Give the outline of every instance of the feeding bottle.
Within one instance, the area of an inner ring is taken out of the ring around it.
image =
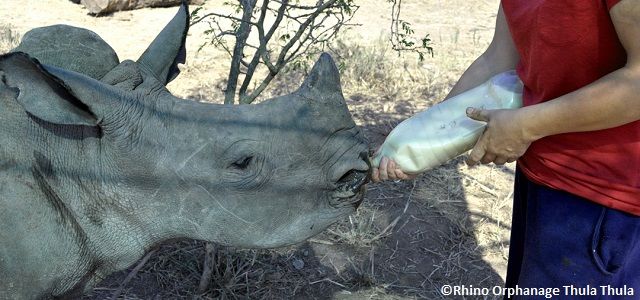
[[[471,149],[485,128],[486,123],[470,119],[466,114],[466,108],[471,107],[486,109],[514,109],[522,106],[522,92],[523,86],[515,71],[511,70],[496,75],[486,82],[463,93],[437,104],[426,110],[417,114],[402,122],[392,130],[372,160],[372,164],[377,167],[381,158],[385,156],[395,161],[402,171],[409,174],[419,173],[438,166]]]

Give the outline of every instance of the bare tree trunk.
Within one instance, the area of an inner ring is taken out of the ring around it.
[[[240,73],[240,67],[244,57],[243,56],[244,48],[251,31],[252,26],[251,21],[253,10],[256,4],[257,0],[240,0],[242,5],[243,11],[242,21],[237,30],[236,35],[236,41],[233,52],[229,75],[225,92],[225,97],[224,104],[233,104],[234,102],[238,80]]]
[[[103,14],[116,11],[137,9],[145,7],[164,7],[177,5],[181,4],[181,0],[81,0],[80,2],[93,14]],[[189,3],[195,5],[202,5],[205,0],[190,0]]]

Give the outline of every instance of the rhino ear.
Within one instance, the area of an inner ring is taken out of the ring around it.
[[[299,93],[313,99],[320,97],[320,99],[338,92],[342,96],[339,72],[333,60],[330,55],[326,53],[322,53],[303,83],[297,92]]]
[[[153,41],[137,61],[139,63],[152,73],[152,75],[165,85],[177,77],[179,73],[178,64],[185,62],[186,54],[185,43],[190,21],[187,3],[183,0],[180,8],[178,12],[168,24]]]
[[[129,99],[127,94],[118,88],[106,84],[82,74],[40,64],[37,60],[30,57],[26,53],[16,52],[0,56],[0,77],[2,84],[18,90],[16,101],[31,115],[51,123],[70,125],[83,125],[94,126],[99,124],[104,117],[114,111],[117,106],[121,105],[122,101]]]
[[[98,119],[89,107],[72,94],[63,82],[46,71],[38,61],[21,52],[16,52],[0,56],[0,75],[3,84],[18,90],[17,101],[29,114],[46,121],[57,124],[94,126],[98,123]]]

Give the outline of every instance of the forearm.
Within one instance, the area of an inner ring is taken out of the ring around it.
[[[549,101],[521,109],[522,119],[526,120],[524,126],[524,135],[534,140],[547,136],[563,133],[593,131],[611,128],[626,124],[640,119],[640,68],[628,66],[615,71],[591,84],[573,92]]]
[[[501,5],[496,18],[496,26],[493,39],[486,51],[473,62],[463,74],[454,86],[445,99],[450,98],[473,88],[485,82],[495,75],[508,70],[515,69],[516,65],[519,60],[519,55],[513,43]]]
[[[445,98],[448,99],[462,93],[475,87],[485,82],[495,74],[499,73],[499,71],[496,71],[491,68],[491,60],[485,56],[487,56],[487,52],[479,57],[471,64],[452,88],[451,90]]]

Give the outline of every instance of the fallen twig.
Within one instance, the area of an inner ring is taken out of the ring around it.
[[[499,193],[494,189],[489,187],[476,178],[468,174],[461,173],[464,175],[464,176],[472,180],[475,184],[479,186],[479,188],[485,192],[490,194],[496,197],[499,197]]]
[[[201,294],[205,293],[208,288],[211,281],[212,274],[213,268],[213,257],[215,249],[214,245],[211,243],[206,243],[205,250],[205,259],[203,267],[203,271],[200,280],[198,289],[198,293]]]
[[[324,240],[312,239],[308,239],[308,242],[320,244],[330,245],[334,245],[334,243],[329,241]]]
[[[323,282],[329,282],[336,285],[346,289],[346,286],[343,285],[328,278],[326,278],[313,282],[311,282],[310,285],[312,285]]]
[[[113,293],[112,298],[114,300],[118,298],[122,292],[124,288],[136,275],[144,266],[146,263],[150,258],[157,250],[158,249],[153,249],[143,257],[133,270],[130,272],[122,282],[116,291]]]

